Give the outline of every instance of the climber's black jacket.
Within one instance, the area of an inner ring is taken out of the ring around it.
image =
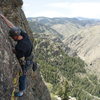
[[[30,41],[28,34],[27,36],[27,32],[26,34],[25,32],[21,30],[20,36],[21,34],[23,37],[23,39],[18,41],[17,42],[17,43],[15,47],[16,53],[16,55],[18,59],[22,57],[25,57],[26,58],[30,56],[32,52],[33,46],[31,40]]]

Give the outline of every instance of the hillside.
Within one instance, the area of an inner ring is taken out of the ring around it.
[[[44,26],[51,28],[56,31],[63,36],[62,37],[62,38],[59,37],[64,44],[67,48],[66,50],[68,54],[72,56],[77,55],[87,63],[88,65],[87,69],[91,70],[92,72],[97,74],[99,76],[100,71],[99,70],[99,63],[100,65],[99,61],[100,57],[99,53],[100,47],[99,49],[99,44],[100,38],[99,40],[100,35],[99,37],[100,20],[98,19],[79,18],[50,18],[42,17],[39,17],[35,18],[29,18],[27,19],[34,23],[34,21],[42,25],[46,25]],[[98,72],[98,73],[96,72],[97,70]]]
[[[57,32],[53,32],[53,34],[57,33],[63,37],[63,39],[65,39],[69,37],[70,35],[77,34],[80,29],[86,27],[97,25],[100,25],[100,20],[94,19],[77,18],[61,18],[57,17],[59,18],[53,18],[42,17],[38,17],[34,18],[28,18],[26,19],[30,22],[30,26],[34,32],[37,28],[38,32],[40,30],[40,26],[43,27],[44,27],[51,29]],[[42,27],[42,31],[43,31],[43,29]]]
[[[71,96],[76,98],[76,100],[100,100],[100,98],[99,93],[100,89],[99,85],[100,83],[97,77],[94,73],[89,73],[87,69],[87,61],[86,63],[80,59],[83,59],[76,56],[79,54],[77,52],[77,50],[73,49],[74,47],[71,48],[70,44],[72,43],[72,45],[74,41],[73,37],[77,35],[80,31],[90,27],[94,27],[96,25],[90,24],[87,28],[87,26],[82,26],[78,27],[78,29],[77,33],[70,36],[65,38],[61,38],[57,36],[53,37],[51,33],[49,34],[46,33],[48,28],[45,28],[44,32],[39,32],[35,30],[33,30],[34,42],[34,47],[35,45],[34,52],[35,53],[37,62],[41,64],[41,72],[43,76],[45,81],[46,81],[50,91],[52,94],[53,95],[57,95],[63,99],[63,100],[67,100],[64,98],[68,98],[68,96]],[[62,23],[53,23],[53,25],[51,25],[50,19],[49,22],[44,22],[46,23],[42,24],[38,22],[42,20],[40,19],[39,21],[34,19],[33,21],[31,20],[32,24],[33,22],[41,24],[42,26],[50,27],[54,25],[58,26],[58,31],[59,29],[60,30],[58,25]],[[75,51],[77,54],[74,55],[74,53],[71,56],[68,56],[69,53],[70,55],[73,50],[73,52]],[[77,37],[77,39],[82,39],[79,37]],[[33,26],[30,25],[32,29]],[[73,22],[72,24],[69,25],[73,25]],[[34,27],[35,27],[35,25],[34,23]],[[67,25],[65,24],[64,24],[62,25]],[[76,24],[75,28],[77,26]],[[59,31],[57,32],[61,33]],[[53,99],[51,100],[56,100],[54,99]],[[37,17],[36,19],[38,19]],[[66,28],[65,26],[64,28]],[[72,30],[74,30],[73,28]],[[84,36],[86,36],[85,34]],[[30,20],[29,21],[30,23]],[[46,25],[47,23],[47,26]]]
[[[100,52],[100,45],[99,47],[100,43],[100,32],[99,28],[100,30],[100,25],[97,25],[93,26],[81,29],[76,35],[71,36],[63,42],[68,45],[69,48],[74,49],[81,58],[88,64],[88,68],[93,71],[93,72],[99,76],[100,70],[99,63],[100,65],[99,61],[100,63],[100,55],[99,50]]]
[[[79,58],[75,57],[70,57],[66,54],[61,45],[62,43],[53,40],[48,37],[49,36],[38,34],[40,35],[33,33],[35,41],[34,42],[34,47],[35,45],[34,51],[36,58],[37,62],[41,65],[41,72],[44,78],[44,79],[48,84],[49,89],[53,95],[57,95],[63,99],[68,98],[68,96],[71,96],[76,98],[76,100],[85,100],[83,99],[92,100],[100,100],[99,93],[100,87],[99,89],[99,84],[100,84],[97,78],[94,74],[88,74],[86,71],[85,66],[86,66],[84,62]]]
[[[31,69],[28,73],[27,80],[27,88],[24,96],[20,98],[15,98],[14,96],[14,92],[17,91],[18,91],[19,77],[19,73],[21,72],[21,68],[13,52],[12,51],[12,45],[16,44],[15,43],[9,36],[8,33],[9,29],[7,25],[6,25],[4,21],[0,16],[0,100],[51,100],[49,92],[41,77],[39,69],[38,68],[37,72],[32,72],[32,70]],[[23,4],[22,0],[0,0],[0,13],[2,13],[4,15],[12,22],[17,26],[21,27],[23,29],[28,33],[29,33],[29,35],[33,40],[33,36],[31,32],[32,32],[28,25],[28,23],[24,14],[21,8],[22,8],[22,4]]]
[[[63,38],[64,37],[60,34],[58,34],[60,33],[55,30],[54,29],[42,24],[35,21],[33,22],[34,21],[29,21],[29,25],[31,28],[33,32],[38,33],[46,34],[53,37]]]
[[[48,18],[42,17],[44,18],[38,17],[40,18],[28,18],[28,21],[31,22],[30,26],[33,30],[33,33],[35,31],[33,27],[38,26],[34,23],[41,24],[39,25],[43,27],[44,26],[48,29],[46,30],[50,29],[54,30],[53,34],[57,33],[61,35],[62,37],[62,39],[67,37],[71,35],[72,34],[73,34],[79,30],[81,26],[77,24],[76,25],[73,23],[67,18]],[[38,29],[39,31],[39,27],[37,27]],[[34,24],[36,25],[31,25]]]

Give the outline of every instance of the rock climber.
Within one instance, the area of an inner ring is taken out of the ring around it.
[[[4,15],[0,14],[0,16],[8,26],[10,28],[9,35],[13,40],[17,42],[17,44],[15,46],[15,50],[13,50],[21,66],[22,70],[22,74],[19,78],[19,91],[17,92],[15,92],[15,96],[21,97],[21,95],[22,97],[24,93],[26,88],[26,77],[27,71],[31,66],[34,72],[37,68],[37,64],[34,62],[33,61],[33,57],[32,53],[33,45],[27,33],[23,31],[23,30],[19,28],[14,26],[14,24],[11,24],[13,23],[9,21]]]

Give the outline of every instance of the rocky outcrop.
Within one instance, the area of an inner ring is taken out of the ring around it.
[[[33,35],[29,33],[31,33],[32,33],[30,29],[27,21],[23,11],[21,8],[23,3],[22,0],[0,0],[0,12],[2,13],[3,11],[3,13],[8,19],[14,23],[14,25],[21,27],[24,29],[26,29],[24,30],[30,34],[31,35]]]
[[[49,92],[43,81],[39,71],[39,68],[36,72],[32,72],[31,68],[28,72],[27,79],[27,86],[26,91],[24,96],[20,98],[15,98],[14,96],[14,92],[18,90],[18,82],[19,74],[21,71],[20,65],[19,65],[18,61],[12,51],[12,44],[14,44],[14,41],[10,39],[9,35],[8,34],[9,29],[7,25],[5,23],[1,17],[0,20],[0,100],[51,100],[50,97]],[[27,21],[23,12],[21,8],[22,4],[23,4],[22,0],[0,0],[0,13],[4,14],[5,16],[17,26],[22,27],[28,34],[29,32],[30,37],[32,37],[31,31],[28,25]]]

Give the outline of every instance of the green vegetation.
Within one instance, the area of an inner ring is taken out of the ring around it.
[[[64,48],[61,42],[56,42],[51,39],[47,36],[42,34],[43,35],[34,34],[35,39],[34,40],[34,52],[36,57],[36,61],[40,64],[41,68],[41,72],[46,82],[52,84],[48,86],[50,91],[52,94],[53,95],[57,95],[63,99],[61,100],[65,99],[67,100],[68,98],[68,96],[76,97],[77,100],[100,100],[100,85],[98,81],[97,77],[92,74],[93,75],[89,75],[86,73],[85,66],[86,64],[78,57],[69,57],[66,53],[63,48]],[[56,100],[56,98],[55,97],[51,97],[54,98],[51,100]]]

